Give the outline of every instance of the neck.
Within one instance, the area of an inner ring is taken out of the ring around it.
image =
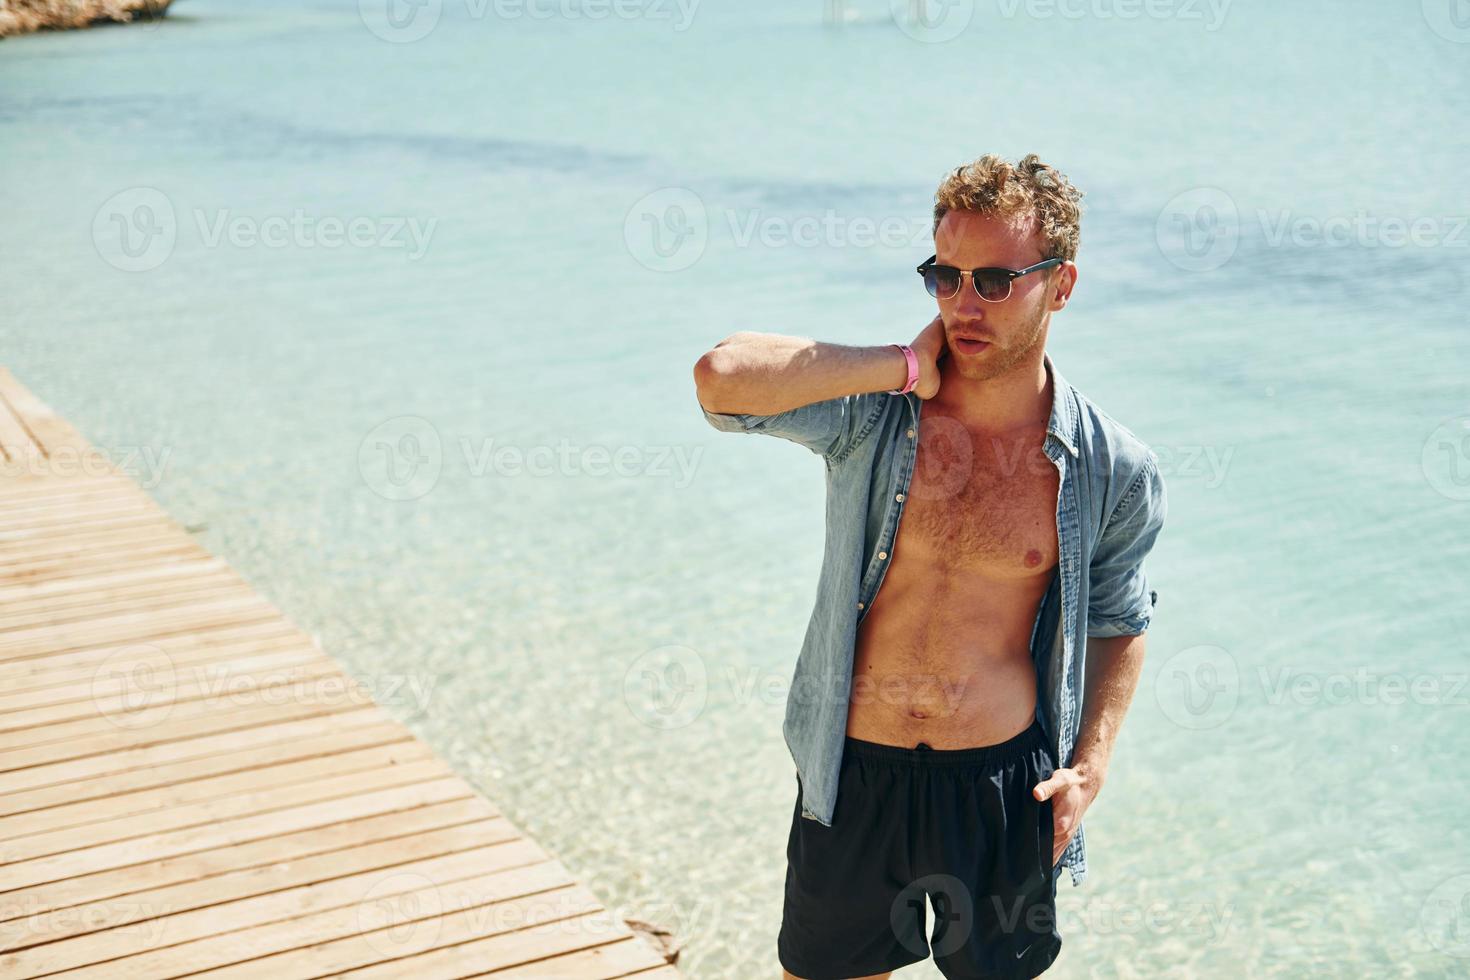
[[[1053,398],[1052,381],[1044,362],[1044,350],[1039,346],[1035,352],[1000,375],[984,379],[969,379],[960,374],[951,356],[942,360],[940,389],[934,400],[939,410],[972,430],[998,432],[1012,431],[1038,424],[1045,427],[1050,417]]]

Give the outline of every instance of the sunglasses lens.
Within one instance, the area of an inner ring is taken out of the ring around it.
[[[960,277],[956,269],[945,267],[930,267],[926,272],[924,278],[927,290],[931,296],[943,299],[953,296],[959,288]]]
[[[998,302],[1007,298],[1010,292],[1011,284],[1010,278],[1002,273],[985,272],[975,275],[974,280],[977,291],[984,300],[992,302]]]

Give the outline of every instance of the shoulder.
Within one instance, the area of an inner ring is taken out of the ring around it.
[[[1078,430],[1080,451],[1089,452],[1092,458],[1105,463],[1117,475],[1136,474],[1148,467],[1157,465],[1157,454],[1142,438],[1074,386],[1072,386],[1080,416]]]
[[[1164,490],[1157,452],[1132,430],[1073,386],[1079,413],[1078,425],[1079,451],[1087,457],[1094,487],[1098,492],[1101,514],[1110,514],[1128,501],[1141,496],[1161,501]]]

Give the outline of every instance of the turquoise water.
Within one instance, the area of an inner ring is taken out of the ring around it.
[[[909,340],[933,314],[911,268],[929,254],[926,209],[945,169],[985,152],[1041,153],[1087,192],[1078,292],[1052,326],[1049,348],[1069,379],[1160,451],[1170,491],[1170,520],[1148,567],[1160,597],[1146,665],[1104,792],[1088,815],[1091,878],[1059,887],[1063,977],[1450,976],[1470,973],[1470,686],[1465,685],[1470,583],[1470,235],[1464,175],[1470,154],[1470,24],[1450,2],[1160,3],[1129,19],[1127,3],[978,3],[963,31],[901,29],[877,1],[825,22],[823,3],[643,4],[643,16],[594,18],[595,5],[529,4],[546,18],[447,0],[391,24],[372,4],[181,1],[165,23],[21,38],[0,45],[0,361],[147,484],[165,506],[351,667],[403,719],[615,908],[674,928],[691,978],[772,976],[794,780],[780,732],[784,691],[812,602],[822,538],[822,467],[799,447],[714,433],[697,412],[690,370],[699,353],[735,329],[765,329],[857,344]],[[680,686],[684,700],[650,696],[650,677]]]

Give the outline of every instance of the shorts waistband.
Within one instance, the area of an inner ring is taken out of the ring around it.
[[[922,742],[916,747],[885,744],[856,738],[849,735],[844,735],[844,753],[859,758],[899,763],[917,767],[941,767],[985,765],[1003,761],[1035,748],[1048,746],[1045,731],[1038,719],[1034,719],[1026,729],[1007,740],[989,745],[956,749],[935,749]]]

